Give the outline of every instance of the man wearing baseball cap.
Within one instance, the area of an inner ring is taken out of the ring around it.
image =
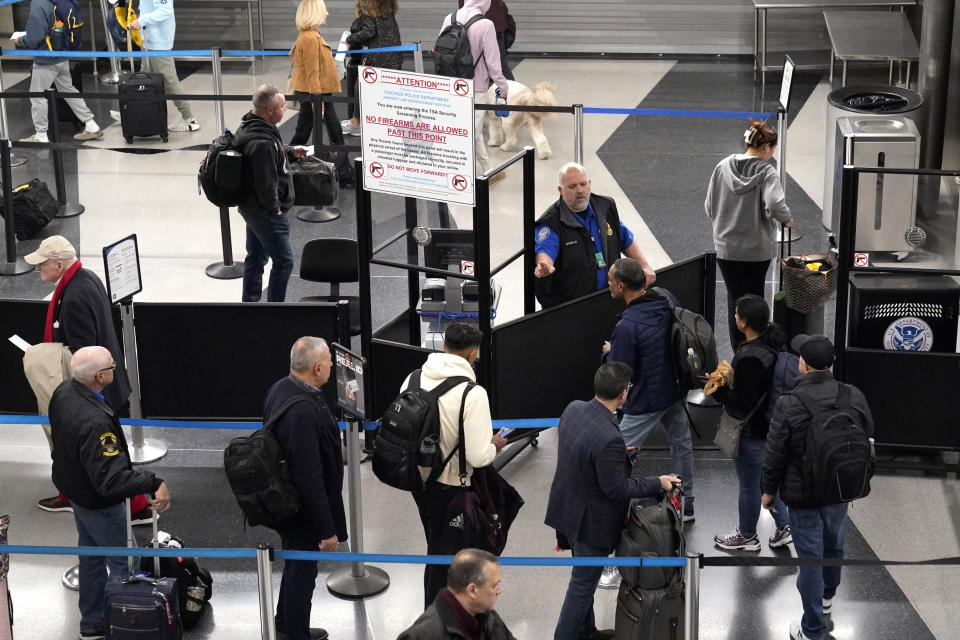
[[[129,396],[131,388],[124,364],[124,355],[118,340],[106,291],[98,276],[93,271],[83,268],[73,245],[64,236],[54,235],[43,240],[37,250],[23,257],[27,263],[35,266],[43,282],[56,285],[48,307],[44,331],[44,343],[61,343],[73,353],[87,346],[103,346],[109,351],[117,366],[112,384],[104,389],[105,400],[118,415],[128,415]],[[70,504],[63,496],[58,495],[38,501],[38,507],[47,511],[72,511]],[[134,520],[138,524],[151,523],[151,515],[144,498],[140,496],[132,501]],[[25,371],[30,378],[29,365],[25,365]],[[31,353],[25,354],[25,361],[29,361]]]
[[[844,553],[844,533],[848,502],[824,500],[815,495],[810,471],[805,463],[808,428],[814,420],[808,405],[822,411],[840,409],[870,437],[873,433],[873,419],[863,393],[855,387],[836,381],[831,370],[835,357],[834,346],[827,337],[820,335],[809,336],[800,334],[792,340],[791,347],[800,357],[796,388],[778,398],[771,420],[763,468],[762,503],[764,508],[770,509],[778,495],[788,507],[793,541],[798,558],[842,558]],[[800,566],[797,587],[802,600],[803,618],[790,624],[790,640],[822,640],[832,628],[832,602],[840,582],[841,566]]]

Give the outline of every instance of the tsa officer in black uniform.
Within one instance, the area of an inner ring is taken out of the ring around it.
[[[538,219],[535,233],[536,269],[536,295],[543,308],[548,308],[605,288],[607,284],[606,274],[609,266],[623,254],[640,263],[647,278],[647,287],[655,281],[657,275],[642,254],[632,232],[621,222],[615,202],[610,198],[591,193],[591,183],[583,166],[576,163],[567,163],[560,169],[558,190],[561,197]]]

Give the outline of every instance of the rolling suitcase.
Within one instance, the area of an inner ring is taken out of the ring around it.
[[[104,599],[104,624],[105,640],[182,640],[182,627],[176,578],[156,578],[134,574],[134,562],[131,556],[128,560],[130,575],[126,580],[107,582]],[[125,501],[128,548],[132,547],[134,539],[131,524],[130,499]],[[153,511],[153,545],[158,548],[158,525],[157,514]],[[154,557],[154,576],[160,573],[159,557]]]
[[[132,143],[134,137],[146,137],[159,135],[164,142],[168,140],[166,96],[162,74],[144,73],[133,73],[121,78],[118,91],[121,119],[122,133],[127,143]]]
[[[616,640],[684,640],[683,567],[621,567],[622,580],[618,595],[615,623]],[[631,503],[628,524],[616,549],[617,557],[676,557],[685,555],[682,514],[685,500],[681,489],[677,500],[668,494],[658,498],[636,500]]]

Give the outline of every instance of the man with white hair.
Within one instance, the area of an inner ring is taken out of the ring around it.
[[[614,199],[591,193],[591,182],[583,165],[571,162],[560,168],[558,190],[560,197],[537,221],[535,232],[536,267],[534,272],[536,296],[544,309],[552,307],[607,287],[607,270],[622,254],[637,261],[642,267],[649,287],[655,280],[657,275],[641,253],[633,233],[621,222]]]
[[[106,402],[104,392],[113,382],[117,364],[110,352],[99,345],[79,349],[71,359],[73,379],[64,381],[53,394],[49,406],[53,445],[53,483],[72,505],[78,536],[78,546],[122,547],[126,545],[126,520],[124,499],[144,494],[153,494],[149,507],[161,513],[170,507],[170,494],[165,483],[150,471],[133,468],[124,435],[116,413]],[[111,579],[126,577],[127,562],[125,557],[80,556],[79,580],[80,640],[96,640],[104,636],[104,592],[109,573]]]
[[[343,463],[339,428],[320,388],[329,380],[332,363],[330,348],[322,338],[307,336],[297,340],[291,349],[289,374],[274,384],[267,393],[264,406],[264,423],[275,418],[273,432],[278,441],[302,504],[300,511],[276,526],[284,550],[337,551],[339,542],[347,539],[345,510],[342,497]],[[285,560],[284,564],[275,620],[278,638],[293,640],[321,640],[327,637],[326,630],[309,627],[312,596],[318,571],[318,562]]]
[[[73,245],[62,235],[54,235],[43,240],[37,250],[23,257],[28,264],[34,265],[43,282],[56,285],[48,307],[44,329],[44,343],[61,343],[74,353],[85,347],[100,346],[107,349],[116,363],[112,384],[104,390],[105,402],[120,416],[128,416],[131,387],[124,364],[123,354],[112,317],[111,305],[104,286],[96,274],[83,266]],[[61,495],[39,500],[38,507],[47,511],[70,511],[70,505]],[[145,499],[138,498],[133,505],[135,523],[142,524],[151,522]]]

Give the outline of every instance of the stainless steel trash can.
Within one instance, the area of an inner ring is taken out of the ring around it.
[[[923,106],[923,98],[916,92],[898,87],[874,85],[844,87],[833,91],[828,96],[826,106],[825,164],[822,225],[835,232],[833,206],[835,199],[834,189],[839,189],[839,179],[843,161],[842,154],[838,155],[836,151],[836,120],[842,117],[857,116],[861,119],[888,119],[894,115],[906,115],[916,120],[919,116],[918,112]]]
[[[907,241],[907,231],[915,226],[916,216],[918,179],[917,175],[881,174],[861,174],[857,193],[857,226],[854,247],[856,251],[903,252],[901,258],[913,248]],[[914,122],[910,118],[894,117],[884,118],[841,117],[836,121],[835,154],[845,163],[859,167],[918,168],[921,137]],[[839,224],[841,190],[839,180],[834,185],[831,228],[838,232]]]

